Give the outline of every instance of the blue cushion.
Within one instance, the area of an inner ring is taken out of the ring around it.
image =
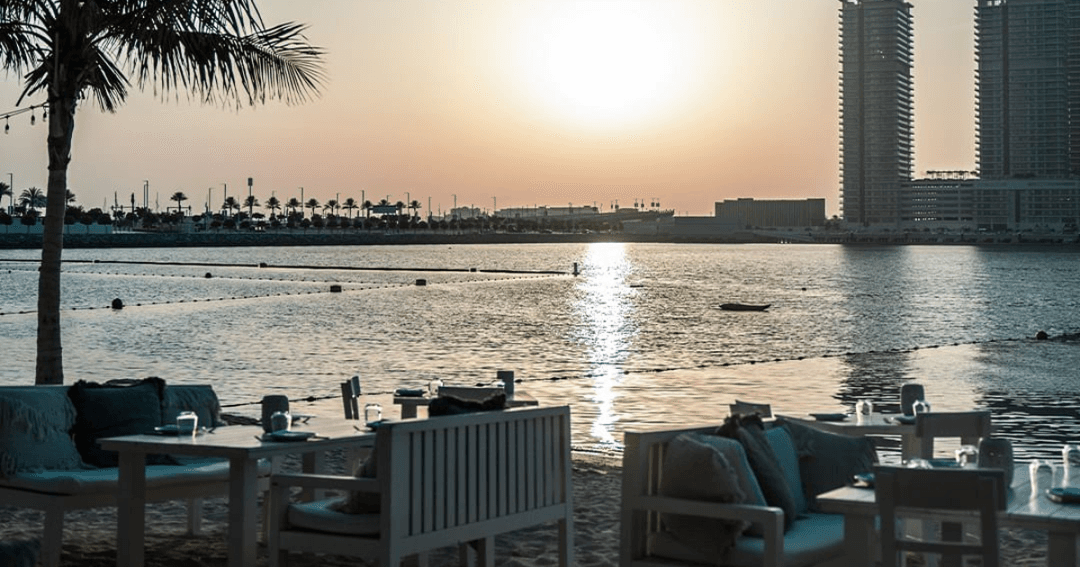
[[[827,559],[841,556],[844,552],[844,517],[840,514],[826,514],[810,513],[795,521],[784,533],[784,567],[805,567],[819,564]],[[739,539],[733,549],[729,552],[725,565],[736,567],[761,566],[764,552],[764,540],[759,538],[744,538]]]
[[[871,472],[878,459],[873,440],[867,437],[842,435],[824,431],[798,422],[786,420],[777,420],[791,435],[800,463],[800,472],[811,511],[816,509],[816,496],[833,489],[847,485],[855,474]]]
[[[114,467],[119,465],[116,451],[107,451],[99,447],[97,440],[101,438],[135,434],[149,434],[162,424],[162,395],[165,384],[159,377],[130,383],[125,381],[120,385],[90,383],[81,380],[68,388],[68,394],[76,410],[77,416],[73,432],[76,446],[86,463],[100,467]],[[151,464],[173,464],[172,460],[160,455],[148,455],[147,462]]]
[[[721,453],[733,469],[737,477],[740,489],[744,496],[742,503],[762,506],[766,505],[764,494],[747,458],[746,452],[742,445],[736,440],[721,436],[699,433],[690,433],[692,437],[699,442],[710,445]]]
[[[67,396],[67,387],[61,386],[0,387],[0,479],[22,472],[31,472],[47,470],[77,470],[85,467],[70,434],[76,418],[75,408]]]
[[[221,416],[222,412],[219,400],[212,387],[208,385],[170,385],[165,386],[163,397],[162,410],[162,425],[174,424],[178,414],[183,411],[193,411],[198,415],[198,426],[213,427],[226,425]]]
[[[765,436],[776,457],[792,497],[796,514],[804,514],[808,508],[807,501],[804,495],[799,463],[795,448],[791,437],[786,429],[782,427],[774,427],[766,431]]]
[[[744,446],[750,463],[760,485],[767,504],[781,508],[784,512],[785,529],[790,526],[800,511],[779,462],[766,437],[765,432],[760,425],[750,425],[738,426],[735,430],[736,439]],[[752,530],[752,533],[761,533]]]

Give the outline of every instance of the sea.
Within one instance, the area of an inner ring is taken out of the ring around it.
[[[880,412],[897,412],[901,384],[923,383],[932,411],[992,410],[996,436],[1011,439],[1018,458],[1060,459],[1062,445],[1080,442],[1080,250],[1069,247],[823,245],[801,244],[560,243],[556,244],[107,249],[65,249],[62,279],[62,321],[66,383],[158,376],[173,384],[212,384],[227,412],[257,416],[262,395],[287,394],[294,413],[341,417],[340,382],[359,375],[365,404],[380,404],[385,418],[399,415],[391,394],[398,388],[425,388],[436,378],[449,385],[493,384],[498,370],[514,370],[518,389],[546,404],[572,406],[573,440],[578,449],[619,455],[624,431],[721,423],[734,400],[769,403],[778,415],[850,411],[857,400],[869,399]],[[0,385],[34,383],[38,250],[0,250]],[[718,305],[731,302],[771,305],[763,312],[724,311]],[[886,438],[883,451],[895,457],[898,446]]]

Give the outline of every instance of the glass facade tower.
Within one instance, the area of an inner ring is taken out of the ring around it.
[[[840,56],[841,62],[841,207],[844,221],[865,225],[898,223],[900,218],[901,184],[911,179],[913,166],[912,5],[900,0],[841,0],[840,20],[841,34]]]

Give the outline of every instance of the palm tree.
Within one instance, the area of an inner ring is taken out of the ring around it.
[[[177,202],[177,211],[180,212],[182,211],[182,202],[189,198],[182,192],[177,191],[169,199]]]
[[[239,202],[234,197],[230,196],[223,201],[222,208],[226,210],[231,217],[233,209],[240,210],[241,206]]]
[[[339,206],[338,200],[330,199],[324,207],[324,213],[328,208],[335,217]]]
[[[280,200],[277,199],[276,196],[271,196],[267,201],[264,207],[271,211],[271,216],[276,216],[276,211],[282,208]]]
[[[397,201],[394,205],[397,210],[397,215],[401,215],[402,210],[403,210],[407,207],[403,201]]]
[[[29,187],[21,193],[19,201],[20,206],[31,212],[36,213],[39,207],[46,206],[47,202],[46,193],[40,189],[35,187]],[[66,202],[66,188],[64,198]]]
[[[296,198],[294,197],[289,199],[286,206],[290,209],[292,214],[295,214],[297,209],[301,207],[301,202]]]
[[[74,0],[0,0],[0,64],[6,73],[24,78],[22,97],[42,95],[48,108],[48,192],[39,277],[36,383],[64,383],[60,323],[60,280],[66,189],[76,114],[81,100],[95,100],[101,109],[113,113],[127,98],[129,86],[148,87],[164,98],[173,92],[185,91],[205,104],[232,100],[238,108],[277,98],[289,104],[305,101],[318,93],[322,80],[322,50],[306,43],[303,25],[292,23],[266,27],[253,0],[163,0],[155,3],[136,0],[90,1]]]
[[[412,212],[412,216],[414,217],[418,216],[417,213],[422,204],[417,200],[412,200],[408,205]]]
[[[342,206],[346,210],[349,212],[349,217],[351,221],[353,215],[353,211],[359,206],[354,198],[347,198]]]
[[[11,202],[11,207],[14,207],[14,197],[12,188],[6,183],[0,182],[0,204],[2,204],[3,197],[7,196]]]
[[[370,218],[370,214],[371,208],[375,205],[369,200],[365,200],[361,206],[365,213],[365,217]]]
[[[305,206],[312,209],[312,215],[315,215],[315,211],[320,205],[318,199],[312,198],[306,202]]]
[[[244,199],[244,206],[248,207],[249,211],[248,216],[252,218],[253,212],[253,208],[259,206],[259,203],[257,199],[254,195],[250,195]]]

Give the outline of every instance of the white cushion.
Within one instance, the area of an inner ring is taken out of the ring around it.
[[[83,470],[57,470],[17,473],[13,476],[0,481],[0,486],[24,489],[46,493],[72,495],[108,492],[115,493],[117,489],[118,475],[118,467]],[[229,465],[228,460],[212,459],[193,460],[186,465],[146,465],[146,480],[148,488],[162,487],[180,485],[191,482],[201,482],[224,481],[228,479]],[[261,460],[259,474],[269,474],[270,466],[269,461]]]
[[[334,510],[343,504],[344,498],[336,498],[289,504],[287,512],[287,518],[290,526],[303,529],[339,534],[352,535],[377,535],[379,531],[380,514],[349,514]]]

